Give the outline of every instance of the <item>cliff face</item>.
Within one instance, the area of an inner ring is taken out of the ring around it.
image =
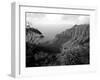
[[[72,37],[68,42],[64,43],[63,47],[65,48],[69,48],[75,46],[75,45],[79,45],[80,43],[80,45],[84,43],[89,42],[89,25],[76,25],[71,29],[73,29],[72,36]]]
[[[86,25],[76,25],[72,28],[68,30],[67,29],[65,33],[71,33],[71,37],[69,41],[65,42],[62,46],[62,50],[61,54],[59,54],[60,59],[59,59],[61,62],[61,64],[88,64],[89,62],[89,25],[85,24]],[[68,32],[71,31],[73,32]]]
[[[39,40],[43,38],[44,37],[40,31],[34,28],[28,27],[30,28],[26,28],[26,42],[33,44],[38,44]]]

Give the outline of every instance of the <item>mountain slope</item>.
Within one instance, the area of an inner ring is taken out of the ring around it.
[[[29,27],[27,28],[26,29],[26,42],[32,43],[33,44],[37,44],[41,38],[42,39],[44,37],[40,31],[32,27],[33,28]]]
[[[59,58],[58,59],[60,62],[60,64],[70,64],[68,65],[73,64],[89,64],[89,25],[87,24],[83,24],[85,25],[76,25],[72,28],[70,29],[73,30],[72,34],[72,38],[68,41],[63,44],[62,47],[62,51],[60,55],[59,53]],[[71,30],[66,30],[66,32],[69,32]]]
[[[51,41],[53,43],[46,42],[42,44],[41,43],[39,44],[33,44],[33,41],[31,44],[31,39],[26,42],[26,46],[27,50],[26,53],[27,57],[26,64],[27,67],[38,66],[45,66],[62,65],[72,65],[85,64],[89,64],[89,54],[90,56],[89,49],[89,39],[90,41],[89,34],[90,36],[89,31],[89,25],[87,24],[82,25],[84,24],[80,25],[75,25],[71,28],[64,31],[59,34],[56,35],[55,40]],[[34,34],[34,30],[33,32],[30,33],[33,34]],[[36,35],[39,36],[41,36],[41,34]],[[31,35],[31,37],[36,37],[32,35]],[[30,32],[29,30],[28,35]],[[40,37],[39,38],[40,40]]]

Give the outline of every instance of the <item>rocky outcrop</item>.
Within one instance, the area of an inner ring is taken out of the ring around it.
[[[40,31],[32,27],[31,29],[31,27],[27,27],[26,30],[26,42],[33,44],[38,44],[40,39],[42,39],[44,37]]]

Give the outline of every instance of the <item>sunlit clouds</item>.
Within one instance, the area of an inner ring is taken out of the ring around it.
[[[89,22],[89,16],[75,15],[65,15],[61,14],[63,15],[57,14],[45,14],[41,13],[43,14],[39,13],[27,13],[26,16],[27,16],[26,20],[30,22],[34,25],[36,24],[37,25],[49,25],[47,24],[52,25],[59,25],[64,24],[68,25],[81,24],[86,24],[84,23],[88,24]]]

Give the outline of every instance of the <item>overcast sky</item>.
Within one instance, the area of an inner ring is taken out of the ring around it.
[[[65,30],[65,29],[69,29],[70,28],[74,26],[72,25],[79,24],[77,25],[82,24],[89,24],[89,16],[75,15],[70,15],[56,14],[50,14],[36,13],[27,13],[26,16],[26,21],[32,24],[31,28],[32,27],[37,28],[39,30],[43,33],[44,36],[45,34],[45,39],[49,39],[47,40],[52,39],[55,37],[56,33],[57,34]]]

